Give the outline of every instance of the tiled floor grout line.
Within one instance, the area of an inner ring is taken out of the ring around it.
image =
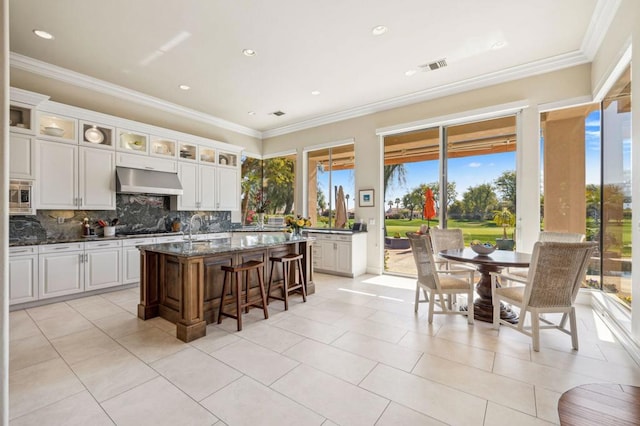
[[[84,304],[61,302],[66,308],[53,308],[51,312],[44,312],[45,317],[36,322],[31,312],[25,310],[26,315],[24,319],[30,321],[38,331],[39,335],[50,345],[55,353],[71,371],[76,379],[81,383],[84,390],[89,393],[91,397],[109,419],[115,423],[114,419],[103,409],[103,403],[108,401],[158,378],[162,378],[183,395],[206,411],[212,414],[222,422],[219,416],[205,407],[201,402],[222,391],[232,384],[246,378],[257,383],[293,403],[301,406],[324,419],[323,424],[328,422],[339,423],[326,415],[274,389],[275,385],[301,367],[310,368],[344,384],[345,388],[352,385],[363,391],[387,401],[374,423],[383,419],[393,403],[412,411],[418,414],[442,421],[423,412],[402,404],[402,402],[388,396],[381,395],[362,386],[365,381],[379,368],[383,366],[411,376],[418,380],[436,384],[459,393],[471,396],[484,401],[483,424],[488,422],[487,416],[491,411],[495,414],[498,406],[502,407],[497,412],[505,413],[509,410],[542,420],[549,421],[539,415],[549,416],[548,407],[541,408],[539,403],[545,404],[559,392],[557,387],[550,387],[551,382],[542,382],[535,380],[538,384],[530,383],[526,376],[518,374],[513,377],[507,373],[520,363],[532,367],[531,373],[540,368],[552,376],[557,369],[559,376],[565,375],[568,381],[574,376],[580,381],[580,377],[591,378],[597,381],[606,381],[601,378],[590,376],[587,369],[590,364],[616,367],[618,376],[628,370],[633,370],[633,366],[627,362],[622,353],[618,353],[620,347],[613,341],[610,346],[604,345],[602,340],[593,339],[589,337],[594,335],[593,324],[584,317],[580,319],[581,325],[585,330],[589,342],[587,346],[588,351],[574,354],[570,352],[565,352],[559,347],[561,340],[555,338],[549,341],[552,345],[543,348],[545,357],[533,356],[530,343],[526,343],[516,335],[511,335],[498,332],[494,333],[480,325],[474,328],[462,327],[455,321],[442,320],[434,322],[433,326],[427,325],[423,314],[412,320],[413,315],[404,314],[393,301],[377,299],[366,303],[362,303],[365,299],[355,297],[347,301],[340,302],[353,306],[355,314],[348,313],[349,306],[341,310],[333,310],[326,307],[317,307],[318,303],[310,304],[314,311],[309,317],[297,314],[295,309],[288,312],[278,311],[282,316],[276,323],[267,325],[300,337],[302,340],[282,348],[278,345],[273,349],[258,339],[254,341],[246,335],[237,335],[234,331],[213,325],[216,329],[230,336],[236,336],[239,340],[217,347],[212,352],[207,352],[206,345],[199,347],[191,343],[175,352],[164,355],[157,359],[147,362],[127,348],[119,339],[138,333],[143,333],[148,329],[144,329],[118,336],[117,340],[106,331],[108,326],[103,329],[98,324],[102,320],[111,316],[121,315],[120,313],[101,316],[97,318],[90,319],[84,315],[93,316],[91,312],[81,308]],[[53,338],[55,340],[79,333],[98,330],[101,335],[108,337],[110,342],[114,342],[128,354],[153,371],[156,376],[145,380],[108,398],[100,403],[83,382],[72,367],[41,328],[40,323],[56,316],[69,314],[67,309],[90,323],[90,328],[78,330],[71,333]],[[471,393],[470,389],[477,393],[476,388],[466,388],[455,382],[440,381],[439,376],[435,379],[424,377],[415,373],[416,368],[420,363],[430,361],[424,356],[433,357],[452,362],[468,368],[472,371],[476,369],[488,374],[532,387],[534,416],[515,407],[527,407],[523,405],[506,405],[502,402],[485,398],[481,391],[477,394]],[[210,357],[240,375],[219,389],[208,394],[198,401],[158,370],[152,364],[184,352],[190,348]],[[242,341],[262,348],[296,363],[294,367],[280,374],[267,385],[227,363],[215,357],[214,353]],[[372,361],[372,367],[355,382],[336,374],[337,370],[325,369],[306,362],[302,357],[300,361],[285,353],[307,341],[314,342],[325,347],[358,357]],[[391,364],[387,363],[387,357],[381,358],[376,355],[362,355],[362,351],[358,351],[356,347],[350,347],[359,340],[344,341],[347,345],[343,348],[335,345],[341,339],[347,338],[349,335],[358,336],[371,341],[375,345],[380,344],[383,349],[386,345],[418,353],[420,354],[407,370],[392,365],[404,365],[391,360]],[[421,341],[428,343],[430,339],[441,339],[453,348],[460,348],[463,352],[465,347],[492,354],[490,358],[486,356],[481,363],[475,363],[465,362],[463,357],[452,359],[445,356],[441,349],[430,352],[418,349]],[[311,328],[316,324],[342,330],[337,337],[333,337],[329,340],[320,341],[312,337],[302,328],[296,331],[287,328],[285,324],[277,324],[282,321],[293,319],[302,318]],[[357,322],[361,320],[367,321],[401,330],[397,338],[394,331],[382,332],[377,335],[361,334],[349,321]],[[103,301],[105,305],[105,311],[109,310],[111,306],[121,309],[134,319],[138,317],[128,308],[135,302],[134,298],[120,298],[114,295],[113,297],[122,301],[117,303],[100,295],[95,301],[101,310]],[[332,297],[324,297],[320,303],[330,303],[341,299],[334,293],[335,287],[345,287],[349,285],[341,283],[338,285],[327,287]],[[150,324],[153,329],[159,330],[175,339],[175,330],[171,331],[167,327],[163,327],[164,322],[159,321]],[[322,310],[331,312],[330,316],[339,318],[331,322],[325,322],[321,319],[317,319],[317,315],[322,315]],[[498,363],[499,357],[503,358],[503,362],[513,362],[512,367],[505,363],[500,374],[495,372]],[[252,318],[247,325],[247,330],[262,323],[259,318]],[[353,288],[358,289],[362,286],[362,282],[353,280]],[[385,291],[380,294],[393,295],[398,289]],[[37,410],[48,407],[61,401],[57,401],[36,409]],[[343,320],[347,321],[348,326],[343,326],[336,324]],[[373,310],[371,312],[365,311],[357,311],[359,307]],[[569,355],[575,355],[577,363],[573,363]],[[550,393],[544,393],[541,402],[538,398],[543,390]],[[64,400],[78,395],[81,391],[62,399]],[[554,359],[560,360],[560,365],[553,365]],[[47,361],[40,361],[23,368],[36,365]],[[489,360],[489,369],[478,367],[486,365]],[[362,312],[366,312],[366,316],[358,316]],[[28,415],[35,410],[30,411],[20,416]],[[53,314],[57,309],[61,309],[59,313]],[[385,319],[389,319],[389,323],[385,323]],[[413,333],[416,337],[408,337]],[[305,309],[303,305],[298,309]],[[30,332],[29,327],[24,330]],[[33,336],[28,336],[23,339],[27,339]],[[602,355],[601,360],[597,354]],[[95,302],[91,300],[87,304]],[[561,349],[555,349],[556,345]]]

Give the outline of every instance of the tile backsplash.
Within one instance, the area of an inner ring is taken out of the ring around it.
[[[146,232],[150,233],[171,231],[173,222],[180,222],[180,231],[189,232],[189,220],[194,213],[202,217],[202,226],[198,220],[194,224],[194,232],[223,232],[232,228],[230,211],[172,211],[169,207],[169,197],[163,196],[124,194],[116,194],[116,211],[74,210],[38,210],[36,216],[11,216],[9,223],[10,242],[16,242],[23,241],[27,242],[75,238],[79,238],[82,234],[82,221],[86,217],[97,235],[102,235],[102,229],[96,223],[99,219],[109,223],[117,217],[119,221],[116,227],[116,233],[120,234],[136,232]],[[63,218],[63,223],[59,223],[59,218]]]

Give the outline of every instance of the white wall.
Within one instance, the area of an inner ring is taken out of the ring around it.
[[[522,130],[518,156],[519,166],[519,183],[518,209],[519,217],[517,237],[519,246],[525,248],[531,247],[537,238],[539,219],[539,124],[538,105],[551,103],[574,98],[589,97],[591,93],[590,74],[590,65],[583,65],[567,69],[403,107],[267,139],[263,143],[263,154],[274,153],[294,148],[300,152],[304,146],[313,145],[352,138],[355,140],[355,174],[356,190],[370,188],[376,191],[376,207],[363,209],[356,206],[356,218],[374,219],[375,225],[369,226],[368,245],[368,272],[381,273],[383,266],[380,246],[382,234],[383,202],[380,198],[382,191],[380,141],[376,136],[377,129],[499,105],[527,99],[529,107],[524,109],[521,116]],[[299,178],[296,184],[303,185],[305,179]],[[296,193],[301,195],[302,189],[298,186]]]

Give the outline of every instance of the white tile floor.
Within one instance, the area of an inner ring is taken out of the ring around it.
[[[135,317],[139,291],[130,289],[10,313],[10,416],[12,425],[286,425],[538,425],[558,423],[557,402],[563,392],[576,385],[597,382],[616,382],[640,385],[640,369],[587,306],[578,306],[580,351],[571,351],[570,337],[556,331],[543,331],[540,353],[532,352],[530,339],[509,329],[493,330],[488,323],[477,322],[470,327],[463,316],[436,316],[432,326],[426,323],[426,305],[421,305],[419,317],[412,312],[414,280],[387,276],[364,276],[354,280],[316,274],[316,291],[305,304],[295,295],[286,313],[280,301],[270,302],[270,319],[265,321],[259,308],[245,316],[243,332],[235,332],[235,320],[226,318],[220,326],[208,325],[206,337],[187,344],[175,339],[175,326],[159,318],[143,322]]]

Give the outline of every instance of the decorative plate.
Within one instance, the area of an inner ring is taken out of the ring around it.
[[[91,143],[98,144],[102,143],[104,140],[104,136],[102,132],[93,126],[92,128],[87,129],[84,134],[86,140]]]
[[[144,146],[143,142],[139,141],[129,141],[128,144],[129,148],[135,150],[144,150]]]
[[[60,137],[64,135],[64,129],[57,127],[51,126],[47,126],[49,127],[44,127],[44,129],[43,133],[47,135],[53,136]]]

